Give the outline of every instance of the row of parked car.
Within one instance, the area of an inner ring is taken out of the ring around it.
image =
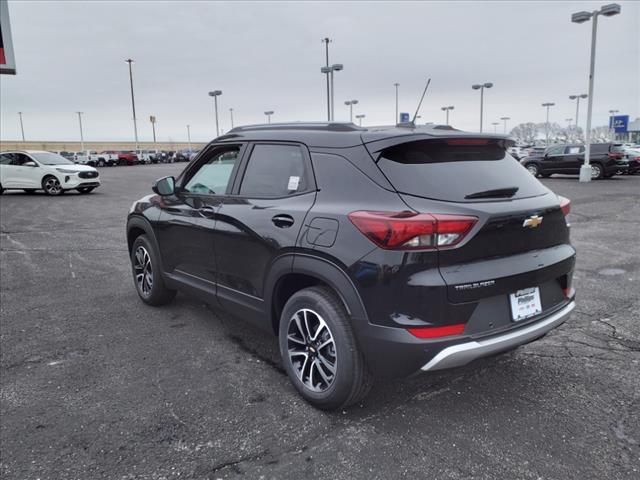
[[[585,163],[585,146],[581,144],[566,144],[546,147],[531,147],[523,157],[519,158],[522,165],[534,176],[546,178],[554,174],[579,174],[581,166]],[[626,174],[630,175],[640,173],[640,145],[625,143],[597,143],[590,146],[590,166],[592,179],[610,178],[617,174]],[[512,156],[516,156],[515,152],[510,151]]]
[[[182,162],[189,162],[198,152],[198,150],[188,150],[171,151],[154,149],[152,150],[108,150],[100,152],[93,150],[86,150],[77,152],[61,151],[57,151],[51,152],[61,156],[77,164],[87,165],[97,167],[124,165],[148,164]]]

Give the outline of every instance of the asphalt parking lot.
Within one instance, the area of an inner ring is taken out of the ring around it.
[[[555,191],[572,199],[572,238],[579,254],[575,279],[579,305],[570,321],[541,340],[499,357],[485,359],[463,369],[377,384],[365,402],[346,411],[327,413],[312,409],[298,396],[280,367],[276,340],[181,293],[171,305],[152,309],[138,300],[131,277],[124,230],[127,211],[133,200],[149,192],[152,179],[178,172],[185,164],[102,168],[103,186],[88,196],[71,193],[55,198],[11,192],[0,197],[0,304],[1,446],[0,475],[5,479],[78,479],[269,478],[640,479],[640,238],[640,175],[579,184],[576,178],[552,178],[543,181]]]

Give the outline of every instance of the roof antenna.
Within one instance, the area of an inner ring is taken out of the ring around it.
[[[426,85],[419,103],[413,118],[411,122],[411,123],[415,128],[415,121],[417,118],[419,111],[420,108],[426,93],[431,81],[431,78],[429,78]]]

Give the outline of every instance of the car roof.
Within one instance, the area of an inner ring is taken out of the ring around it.
[[[215,139],[214,142],[253,141],[265,141],[300,142],[312,147],[345,148],[388,139],[406,137],[408,141],[414,136],[416,140],[430,138],[472,137],[476,138],[481,137],[503,139],[510,138],[504,135],[488,134],[461,131],[445,125],[426,125],[400,124],[396,126],[385,126],[361,127],[349,122],[295,122],[291,123],[260,124],[235,127],[227,133]]]
[[[22,153],[26,154],[43,153],[55,153],[55,152],[40,150],[8,150],[6,151],[1,151],[0,153]]]

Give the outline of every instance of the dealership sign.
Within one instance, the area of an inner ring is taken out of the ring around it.
[[[10,26],[7,0],[0,0],[0,74],[15,74],[16,70]]]
[[[628,133],[629,115],[620,115],[618,116],[611,116],[609,120],[609,128],[613,129],[617,133]]]

